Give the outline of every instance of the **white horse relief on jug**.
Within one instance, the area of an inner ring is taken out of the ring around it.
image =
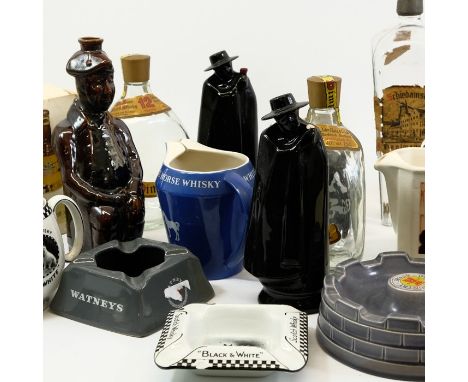
[[[180,241],[179,230],[180,226],[179,222],[169,220],[163,211],[162,212],[162,213],[167,229],[169,237],[170,239],[171,237],[171,230],[173,230],[175,235],[175,239],[176,241]]]

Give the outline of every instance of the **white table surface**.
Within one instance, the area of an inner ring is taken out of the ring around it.
[[[43,315],[44,373],[44,381],[50,382],[61,381],[106,381],[121,382],[136,381],[140,382],[187,381],[221,381],[234,382],[245,378],[230,377],[226,378],[197,376],[188,370],[162,370],[154,364],[153,355],[160,335],[160,331],[143,338],[136,338],[92,327],[57,315],[48,310]],[[322,350],[317,342],[315,334],[317,314],[309,315],[309,358],[307,364],[301,371],[294,373],[273,373],[261,379],[264,382],[281,381],[287,378],[291,381],[314,381],[325,382],[329,381],[364,382],[390,380],[360,372],[337,361]],[[209,302],[220,303],[243,303],[256,304],[258,294],[263,286],[245,270],[230,278],[211,282],[216,296]],[[374,258],[379,252],[396,249],[396,237],[391,227],[381,226],[377,202],[371,196],[367,203],[366,240],[364,258]],[[164,230],[147,231],[143,236],[152,239],[166,241],[166,234]],[[375,195],[374,190],[368,190],[367,194]]]

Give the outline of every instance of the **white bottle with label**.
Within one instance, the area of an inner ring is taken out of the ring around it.
[[[189,138],[178,118],[168,105],[163,102],[152,93],[149,83],[150,71],[150,56],[146,55],[135,54],[121,57],[124,81],[124,87],[122,96],[111,109],[112,115],[124,120],[129,129],[141,160],[143,171],[143,179],[145,195],[145,231],[152,230],[164,225],[158,199],[156,194],[155,181],[164,160],[166,153],[165,143],[171,141],[177,141],[184,138]]]

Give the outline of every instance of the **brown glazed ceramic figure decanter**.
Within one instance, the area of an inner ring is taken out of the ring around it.
[[[53,139],[56,153],[60,161],[64,193],[76,201],[83,215],[84,231],[83,251],[111,240],[128,241],[142,236],[144,221],[144,198],[142,181],[143,171],[138,154],[127,126],[119,119],[112,116],[108,111],[114,97],[113,66],[111,61],[102,49],[102,39],[93,37],[84,37],[78,40],[82,48],[69,59],[66,68],[67,72],[75,77],[78,96],[70,107],[66,119],[60,122],[54,130]]]
[[[226,51],[221,51],[210,56],[211,66],[204,71],[214,70],[214,74],[207,79],[203,85],[198,132],[198,142],[210,147],[222,150],[238,152],[248,156],[251,163],[255,166],[256,160],[258,136],[256,96],[245,67],[238,72],[233,70],[231,62],[239,56],[229,56]]]
[[[286,94],[272,99],[270,103],[273,111],[261,118],[263,120],[275,118],[276,122],[262,133],[260,138],[254,190],[244,257],[244,265],[247,271],[259,278],[264,287],[258,298],[260,303],[288,304],[308,313],[317,313],[321,298],[321,291],[325,274],[325,264],[328,248],[328,172],[326,152],[319,130],[298,117],[298,109],[305,106],[307,102],[297,103],[292,94]]]

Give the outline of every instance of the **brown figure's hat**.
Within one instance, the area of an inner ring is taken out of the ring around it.
[[[109,67],[112,68],[112,62],[102,49],[102,45],[103,39],[96,37],[83,37],[78,40],[82,49],[72,55],[66,66],[66,71],[71,75],[76,77],[86,75],[105,67]]]

